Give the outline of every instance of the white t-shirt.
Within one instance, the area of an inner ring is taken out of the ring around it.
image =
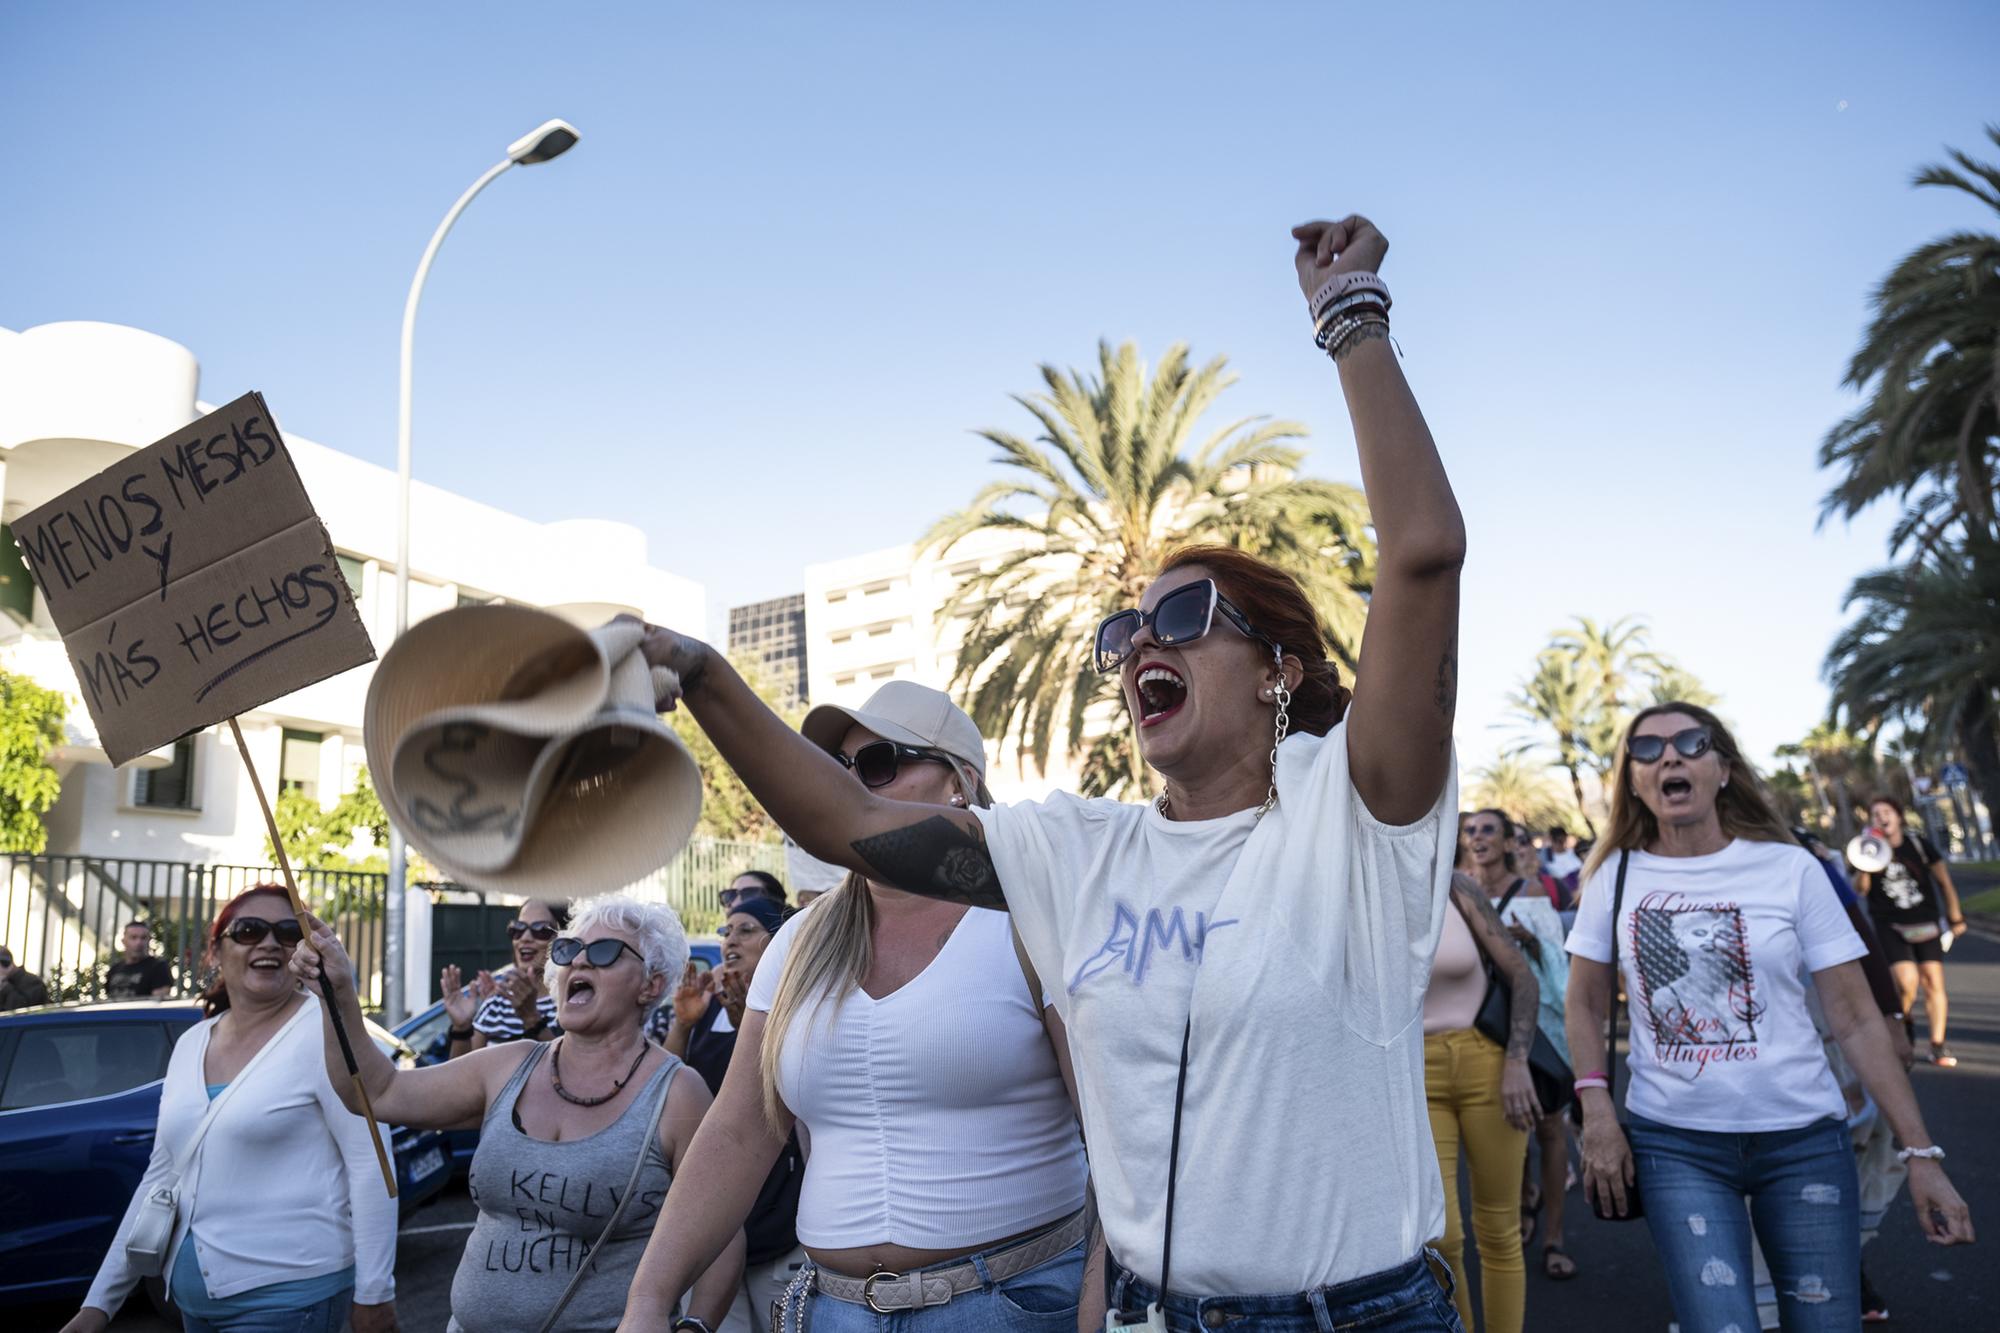
[[[917,977],[878,1001],[858,988],[803,1012],[789,1027],[778,1060],[778,1092],[811,1142],[795,1227],[800,1243],[817,1248],[851,1248],[887,1242],[921,1249],[954,1249],[1004,1238],[1065,1217],[1083,1206],[1087,1171],[1077,1124],[1038,1008],[1032,1005],[1005,913],[974,908],[966,912],[934,960]],[[768,1014],[797,933],[813,913],[811,907],[781,925],[756,967],[745,1008]]]
[[[1631,1043],[1628,1108],[1640,1116],[1688,1130],[1741,1133],[1795,1129],[1847,1111],[1809,1015],[1802,976],[1859,958],[1867,952],[1819,864],[1797,845],[1736,839],[1719,852],[1694,858],[1631,852],[1619,927],[1619,961],[1629,1002]],[[1614,852],[1584,884],[1578,914],[1566,946],[1571,954],[1608,964],[1611,954],[1611,915],[1618,861]]]
[[[1068,1028],[1097,1197],[1113,1257],[1147,1281],[1158,1283],[1175,1094],[1184,1026],[1193,1018],[1176,1201],[1173,1289],[1204,1294],[1298,1292],[1393,1268],[1444,1231],[1442,1191],[1426,1110],[1420,1013],[1448,889],[1455,830],[1455,780],[1424,819],[1400,829],[1375,821],[1351,786],[1344,726],[1324,737],[1293,735],[1279,749],[1278,806],[1260,822],[1252,810],[1210,821],[1171,821],[1149,806],[1055,795],[1045,801],[977,811],[1018,931]]]

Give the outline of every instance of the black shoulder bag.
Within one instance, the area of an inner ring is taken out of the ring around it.
[[[1528,1058],[1530,1076],[1543,1116],[1555,1114],[1567,1106],[1574,1096],[1574,1074],[1537,1024]],[[1502,974],[1489,959],[1485,961],[1488,986],[1473,1026],[1479,1032],[1504,1049],[1509,1039],[1512,994]],[[1525,882],[1518,877],[1495,906],[1496,915],[1505,911]]]
[[[1611,960],[1611,987],[1612,1009],[1608,1047],[1610,1092],[1612,1096],[1620,1130],[1630,1144],[1629,1128],[1618,1092],[1618,1022],[1620,1007],[1621,978],[1618,959],[1620,934],[1619,923],[1630,851],[1621,851],[1616,878],[1611,918],[1612,955]],[[1594,1214],[1604,1221],[1626,1221],[1643,1219],[1644,1209],[1635,1155],[1633,1180],[1626,1185],[1627,1212],[1622,1216],[1602,1210],[1594,1198],[1591,1203]],[[1629,1084],[1629,1059],[1626,1063]]]

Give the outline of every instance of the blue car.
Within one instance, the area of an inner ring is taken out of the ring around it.
[[[59,1005],[0,1014],[0,1308],[28,1303],[80,1301],[86,1293],[151,1156],[162,1083],[174,1041],[202,1016],[195,1001],[168,1000]],[[401,1210],[403,1217],[441,1192],[453,1174],[441,1139],[435,1132],[392,1129]],[[415,1063],[415,1052],[371,1022],[368,1033],[384,1053],[406,1066]],[[165,1303],[158,1278],[146,1283],[157,1306]]]
[[[414,1051],[418,1065],[440,1064],[448,1058],[450,1020],[440,1000],[412,1015],[394,1029],[394,1035]],[[456,1172],[462,1173],[468,1170],[479,1139],[479,1131],[475,1128],[446,1131],[441,1137]],[[700,970],[710,970],[721,965],[721,941],[712,935],[689,940],[690,958]],[[497,978],[504,977],[512,971],[511,966],[493,974]]]

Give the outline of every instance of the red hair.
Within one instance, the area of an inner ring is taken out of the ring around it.
[[[1225,545],[1204,544],[1181,547],[1169,554],[1155,577],[1195,564],[1211,572],[1221,593],[1242,612],[1256,631],[1278,644],[1286,655],[1296,658],[1302,666],[1302,681],[1293,689],[1289,712],[1291,730],[1323,736],[1340,722],[1352,695],[1341,683],[1338,668],[1328,657],[1329,634],[1300,585],[1289,573],[1259,558]]]
[[[289,906],[289,893],[282,883],[260,883],[243,890],[226,903],[217,914],[209,930],[208,957],[213,966],[222,935],[248,898],[263,893],[275,893],[286,898]],[[213,978],[201,995],[204,1017],[214,1017],[230,1008],[230,1000],[218,966],[214,972]]]

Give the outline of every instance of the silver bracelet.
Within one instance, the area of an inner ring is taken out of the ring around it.
[[[1907,1162],[1913,1158],[1943,1162],[1946,1156],[1945,1150],[1936,1144],[1925,1148],[1914,1148],[1906,1147],[1899,1150],[1897,1155],[1899,1162]]]

